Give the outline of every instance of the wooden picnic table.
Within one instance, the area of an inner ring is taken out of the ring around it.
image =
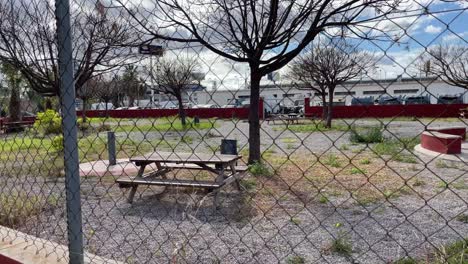
[[[240,190],[240,178],[247,172],[247,167],[243,166],[236,166],[236,162],[243,157],[237,155],[217,154],[187,153],[165,152],[154,152],[142,156],[131,158],[129,160],[139,166],[139,170],[137,176],[133,178],[127,177],[119,177],[116,181],[121,188],[132,188],[127,201],[132,204],[134,196],[139,185],[154,185],[163,186],[204,188],[214,193],[214,203],[217,208],[219,204],[219,191],[229,185],[235,182],[238,190]],[[216,175],[215,181],[186,180],[176,179],[167,179],[167,173],[175,169],[200,170],[205,170],[211,172]],[[156,164],[157,170],[144,174],[146,167],[152,163]]]

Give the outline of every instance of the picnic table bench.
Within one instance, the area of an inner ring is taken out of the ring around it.
[[[289,113],[291,114],[283,115],[273,115],[265,119],[267,122],[267,124],[270,124],[270,121],[274,123],[272,124],[275,124],[275,121],[285,122],[288,124],[300,123],[299,122],[299,115],[295,113]]]
[[[139,185],[153,185],[162,186],[204,188],[214,193],[214,204],[217,208],[219,204],[219,192],[231,183],[235,183],[238,190],[240,190],[240,178],[244,175],[247,170],[247,166],[236,166],[236,162],[242,157],[238,155],[217,154],[183,153],[165,152],[154,152],[138,157],[130,158],[130,161],[140,167],[137,176],[133,178],[127,177],[121,177],[116,180],[120,188],[131,188],[127,201],[132,204],[136,192]],[[200,170],[205,170],[211,172],[216,175],[215,181],[210,181],[171,179],[167,179],[167,173],[175,169]],[[145,174],[145,168],[152,163],[156,164],[156,170]]]
[[[0,123],[0,130],[4,132],[6,132],[11,129],[20,128],[27,128],[31,127],[34,123],[34,121],[32,120],[25,120],[12,122],[3,120],[1,120]]]

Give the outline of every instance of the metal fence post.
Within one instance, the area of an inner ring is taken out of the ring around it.
[[[115,137],[115,133],[112,131],[108,131],[107,134],[107,143],[108,153],[109,165],[116,165],[116,154]]]
[[[69,263],[74,264],[84,264],[83,251],[82,225],[81,208],[79,168],[79,163],[77,139],[77,127],[76,123],[77,119],[75,105],[75,97],[72,50],[69,0],[56,0],[55,12],[57,27],[58,51],[58,59],[60,82],[62,124],[64,139],[64,156],[66,196],[67,204],[67,223],[69,246]]]

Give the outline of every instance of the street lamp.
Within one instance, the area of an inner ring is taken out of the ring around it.
[[[152,85],[151,92],[151,97],[150,101],[152,108],[154,105],[154,85],[153,64],[153,59],[152,61],[153,56],[156,56],[158,65],[159,63],[159,58],[163,56],[164,56],[165,49],[160,45],[143,44],[141,45],[140,45],[138,50],[140,54],[145,55],[149,55],[150,57],[150,67],[151,87]],[[160,101],[160,96],[158,96],[158,100]]]

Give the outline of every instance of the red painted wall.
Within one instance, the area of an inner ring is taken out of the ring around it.
[[[124,118],[152,118],[174,116],[178,114],[178,109],[141,109],[137,110],[86,110],[86,117],[101,117]],[[221,118],[228,119],[233,118],[244,119],[248,119],[249,108],[193,108],[189,109],[185,109],[187,116],[192,117],[196,116],[200,118]],[[262,98],[259,103],[259,116],[261,120],[264,116],[264,103]],[[81,111],[77,111],[77,115],[81,116]]]
[[[21,264],[21,262],[19,262],[10,258],[0,254],[0,263],[3,264]]]
[[[447,154],[460,154],[461,152],[461,141],[462,141],[461,137],[453,138],[439,138],[434,135],[430,134],[423,133],[421,136],[421,146],[426,149],[440,153]]]
[[[411,117],[459,117],[459,113],[460,109],[468,107],[468,104],[455,104],[447,105],[432,104],[428,105],[379,105],[357,106],[334,106],[333,115],[336,118],[363,118],[368,117],[383,118],[404,116]],[[305,97],[305,115],[319,117],[322,113],[322,106],[309,106],[310,99]]]

